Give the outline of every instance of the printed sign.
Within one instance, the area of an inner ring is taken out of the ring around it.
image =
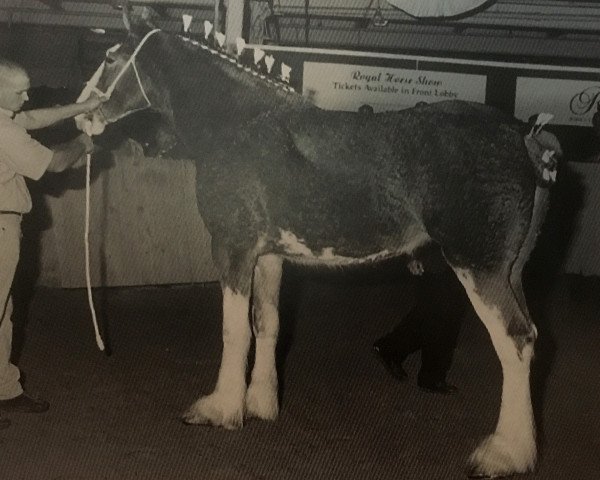
[[[597,110],[600,100],[600,81],[587,81],[563,79],[553,79],[517,77],[515,105],[515,116],[525,121],[532,115],[543,112],[554,114],[553,124],[566,125],[591,126],[591,118]]]
[[[420,102],[434,103],[439,101],[457,99],[485,103],[486,76],[470,74],[389,68],[329,63],[304,62],[303,93],[315,103],[318,107],[329,110],[356,111],[363,105],[368,104],[376,111],[400,110],[411,107]]]

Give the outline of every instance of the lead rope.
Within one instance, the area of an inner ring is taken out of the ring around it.
[[[89,152],[86,156],[86,183],[85,206],[85,222],[84,241],[85,263],[86,286],[88,301],[91,313],[96,342],[100,351],[105,351],[105,346],[99,328],[93,298],[91,280],[90,255],[90,244],[89,240],[90,222],[91,159],[91,155]],[[136,56],[144,44],[150,36],[160,31],[160,29],[156,29],[148,32],[138,45],[128,60],[105,92],[100,91],[95,85],[102,73],[104,68],[104,62],[99,67],[77,101],[82,101],[88,98],[92,91],[109,99],[116,85],[129,66],[133,66],[134,72],[143,96],[149,106],[151,105],[142,83],[134,61]],[[92,126],[86,124],[85,127],[86,132],[89,136],[93,136]],[[119,45],[116,45],[108,50],[109,52],[117,49]]]
[[[86,156],[86,186],[85,225],[85,232],[84,236],[85,246],[85,263],[86,285],[89,306],[91,312],[97,346],[101,352],[105,350],[105,346],[99,330],[93,299],[91,283],[90,262],[89,234],[90,220],[90,189],[91,167],[91,155],[89,152]]]

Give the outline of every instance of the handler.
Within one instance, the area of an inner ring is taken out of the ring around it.
[[[70,167],[94,149],[90,136],[83,134],[71,141],[50,149],[31,138],[27,131],[46,127],[76,115],[89,112],[98,107],[101,101],[96,95],[82,103],[21,112],[24,103],[28,100],[29,76],[21,66],[13,62],[0,58],[0,411],[38,413],[48,411],[49,403],[43,400],[32,398],[25,393],[20,383],[20,373],[18,368],[10,362],[12,339],[12,306],[11,290],[13,279],[19,259],[22,215],[29,212],[32,206],[31,199],[24,176],[37,181],[46,171],[60,172]],[[8,427],[11,423],[8,419],[0,418],[0,429]]]

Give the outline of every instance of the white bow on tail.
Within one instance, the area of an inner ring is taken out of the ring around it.
[[[534,135],[538,135],[544,126],[550,122],[554,117],[554,115],[549,113],[540,113],[537,117],[535,122],[530,131],[528,135],[530,137]]]
[[[543,186],[548,186],[555,182],[557,177],[558,158],[562,157],[562,151],[558,139],[550,132],[543,130],[543,127],[553,119],[553,115],[548,113],[541,113],[537,115],[535,122],[530,131],[524,138],[525,143],[529,156],[533,163],[537,176],[538,185]]]

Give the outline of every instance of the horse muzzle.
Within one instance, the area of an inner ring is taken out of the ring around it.
[[[84,132],[90,136],[98,135],[103,133],[108,122],[106,120],[100,109],[94,111],[89,113],[79,115],[75,117],[75,121],[76,125],[79,130]]]

